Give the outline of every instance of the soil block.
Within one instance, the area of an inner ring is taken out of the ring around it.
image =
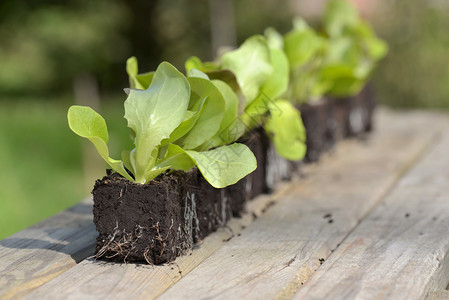
[[[119,262],[146,262],[150,264],[160,264],[171,261],[192,247],[191,230],[191,225],[187,223],[184,217],[187,208],[183,207],[181,200],[183,182],[186,176],[184,172],[177,172],[167,175],[161,176],[145,185],[132,183],[116,173],[104,177],[96,182],[92,192],[94,204],[93,209],[94,223],[99,234],[96,245],[96,256]]]
[[[361,104],[364,108],[365,112],[363,120],[363,131],[368,132],[372,131],[374,127],[373,120],[374,113],[377,103],[375,95],[374,87],[373,87],[372,83],[368,82],[359,94],[361,98]]]
[[[220,227],[224,226],[228,220],[232,217],[234,209],[238,214],[237,210],[245,208],[245,190],[241,190],[226,188],[216,189],[207,182],[196,167],[187,173],[187,179],[184,185],[182,196],[183,206],[185,209],[185,219],[188,224],[189,232],[193,243],[197,243],[211,233],[215,231]],[[241,199],[243,203],[236,203]]]
[[[270,191],[275,190],[279,183],[283,181],[291,180],[292,176],[296,172],[299,165],[286,159],[282,157],[277,153],[273,143],[270,142],[268,146],[267,152],[266,175],[266,184]]]
[[[305,158],[305,162],[314,162],[318,160],[322,152],[330,149],[335,145],[337,125],[334,116],[334,102],[326,98],[323,98],[318,101],[302,104],[299,108],[304,125],[306,129],[306,140],[307,150]]]
[[[352,101],[350,97],[344,98],[333,98],[332,100],[334,103],[334,118],[336,121],[336,133],[335,135],[337,140],[341,140],[345,138],[350,136],[349,121],[349,114],[351,107]]]
[[[257,167],[255,171],[246,176],[246,187],[247,199],[252,199],[256,197],[261,194],[268,193],[269,189],[266,183],[266,175],[267,153],[268,146],[270,142],[268,138],[265,133],[263,128],[257,128],[250,132],[241,142],[248,146],[250,150],[254,153],[257,161]]]
[[[179,171],[162,175],[147,184],[135,184],[115,173],[96,181],[93,191],[94,209],[94,222],[99,233],[96,245],[96,257],[121,262],[145,262],[151,264],[160,264],[172,261],[192,248],[195,244],[220,227],[225,225],[232,216],[240,216],[245,207],[246,195],[245,191],[246,179],[242,179],[234,185],[221,189],[214,188],[204,179],[196,167],[186,173]]]
[[[342,139],[348,137],[358,136],[370,131],[373,129],[373,115],[376,104],[372,86],[371,84],[367,84],[357,95],[351,97],[339,98],[334,99],[335,105],[335,118],[337,121],[337,139]]]

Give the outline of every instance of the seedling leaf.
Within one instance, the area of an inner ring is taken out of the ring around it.
[[[107,145],[109,140],[107,128],[105,120],[97,113],[92,109],[88,107],[74,105],[69,108],[68,115],[68,121],[70,129],[75,133],[82,137],[89,139],[94,145],[98,152],[109,165],[110,167],[129,180],[133,180],[131,176],[126,172],[122,161],[113,159],[109,156],[109,151]]]

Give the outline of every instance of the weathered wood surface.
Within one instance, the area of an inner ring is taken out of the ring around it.
[[[88,256],[93,254],[95,238],[97,234],[92,221],[92,200],[88,199],[78,205],[25,230],[0,241],[0,299],[17,298],[25,294],[69,269]]]
[[[410,172],[403,177],[395,188],[381,204],[363,220],[356,230],[349,235],[342,244],[294,297],[294,299],[424,299],[429,291],[446,288],[449,280],[449,133],[447,129],[441,139]]]
[[[438,291],[434,291],[430,292],[426,298],[426,300],[445,300],[449,299],[449,291],[447,290],[436,290]]]
[[[239,219],[232,219],[225,228],[221,228],[216,232],[205,239],[199,247],[186,256],[180,257],[172,264],[161,266],[109,263],[87,259],[58,277],[28,295],[25,299],[103,299],[107,298],[122,299],[151,299],[161,294],[168,288],[201,263],[230,239],[237,235],[268,207],[274,201],[279,200],[290,188],[286,186],[277,194],[270,196],[261,196],[251,202],[248,208],[248,213]]]
[[[444,290],[449,280],[449,238],[443,237],[449,225],[448,205],[449,173],[446,169],[449,159],[444,149],[449,149],[449,136],[440,134],[449,128],[449,116],[425,112],[395,113],[383,111],[378,116],[379,127],[367,141],[344,141],[334,154],[326,157],[317,165],[308,165],[305,172],[306,177],[284,186],[274,195],[260,197],[250,204],[249,211],[243,218],[230,220],[229,228],[224,228],[211,235],[189,255],[177,259],[174,264],[163,266],[108,263],[85,258],[92,254],[96,233],[92,223],[91,204],[85,203],[0,242],[0,299],[18,298],[33,299],[130,299],[151,299],[161,295],[161,299],[193,298],[235,299],[242,298],[289,298],[294,296],[300,299],[369,299],[377,297],[391,299],[409,299],[409,293],[419,294],[419,299],[448,299],[449,292]]]
[[[292,296],[320,265],[370,211],[390,190],[399,178],[435,140],[442,129],[446,118],[429,113],[408,113],[394,114],[385,112],[380,115],[379,128],[365,143],[354,141],[341,143],[333,157],[328,157],[317,167],[309,168],[306,179],[294,182],[284,189],[284,193],[258,199],[252,205],[260,210],[273,200],[280,201],[254,222],[250,214],[239,220],[232,220],[230,226],[235,236],[227,242],[232,235],[228,229],[222,229],[209,237],[190,255],[177,259],[174,265],[162,266],[143,266],[106,263],[86,260],[30,293],[28,299],[48,299],[65,298],[72,299],[133,298],[150,299],[162,294],[162,298],[251,298],[286,298]]]
[[[347,143],[338,149],[338,159],[332,163],[326,164],[326,168],[317,176],[297,183],[295,189],[265,215],[246,229],[241,236],[230,241],[202,264],[162,295],[161,299],[176,299],[188,295],[193,298],[233,299],[290,298],[295,292],[320,266],[362,219],[390,189],[407,167],[415,161],[428,146],[432,144],[444,125],[434,118],[432,124],[428,124],[429,119],[422,115],[411,114],[400,118],[387,118],[378,122],[382,125],[365,146],[358,143]]]

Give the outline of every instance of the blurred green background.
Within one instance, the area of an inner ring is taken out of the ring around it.
[[[153,1],[135,0],[58,1],[54,0],[26,1],[0,1],[0,165],[4,171],[0,173],[0,239],[6,237],[78,202],[89,195],[95,179],[103,176],[105,166],[90,144],[68,130],[66,115],[69,106],[76,103],[92,106],[104,116],[110,129],[110,145],[113,157],[118,157],[121,150],[131,144],[123,115],[124,88],[128,86],[125,63],[129,56],[136,55],[142,72],[154,70],[161,61],[167,60],[183,71],[184,60],[193,54],[205,60],[212,60],[221,46],[236,46],[250,35],[263,33],[265,27],[272,26],[284,33],[290,30],[293,16],[300,15],[315,25],[325,1],[303,0],[276,1],[272,0],[164,0]],[[389,42],[390,54],[380,65],[373,78],[379,101],[393,107],[449,108],[449,57],[446,53],[449,48],[449,3],[443,0],[355,1],[366,18],[370,19],[379,35]]]

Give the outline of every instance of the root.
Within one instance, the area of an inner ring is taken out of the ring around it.
[[[185,224],[185,228],[189,237],[190,245],[193,245],[194,237],[194,233],[197,239],[200,228],[199,230],[199,221],[197,215],[196,205],[195,194],[193,193],[188,192],[186,193],[185,202],[185,209],[184,214]],[[190,201],[191,206],[190,207],[188,201]],[[195,225],[193,224],[195,221]]]
[[[226,224],[227,220],[227,216],[226,212],[228,201],[228,199],[224,192],[224,189],[222,189],[221,192],[220,197],[221,195],[221,220],[220,225],[223,226]]]
[[[107,242],[103,246],[94,256],[96,259],[102,257],[109,249],[110,244],[113,242],[117,234],[121,233],[120,232],[118,229],[118,221],[116,221],[116,226],[115,226],[113,235],[109,237]]]
[[[249,195],[251,193],[252,187],[252,182],[253,178],[250,174],[248,177],[247,175],[247,179],[245,185],[245,190],[247,195]]]
[[[138,240],[142,238],[145,231],[155,231],[154,237],[151,241],[150,245],[146,247],[142,254],[146,262],[151,265],[154,264],[151,254],[156,247],[156,242],[161,248],[159,255],[160,258],[169,242],[168,239],[174,224],[173,218],[170,227],[165,237],[162,236],[159,229],[159,222],[150,227],[143,227],[139,225],[136,226],[133,232],[126,232],[126,229],[120,230],[118,228],[118,222],[117,222],[113,233],[108,236],[107,241],[95,255],[96,259],[103,257],[110,259],[118,256],[123,258],[124,263],[128,263],[128,258],[136,249],[136,245],[138,244]]]
[[[149,254],[150,250],[148,247],[147,247],[144,252],[143,255],[146,262],[150,265],[152,265],[153,264],[148,254]]]

